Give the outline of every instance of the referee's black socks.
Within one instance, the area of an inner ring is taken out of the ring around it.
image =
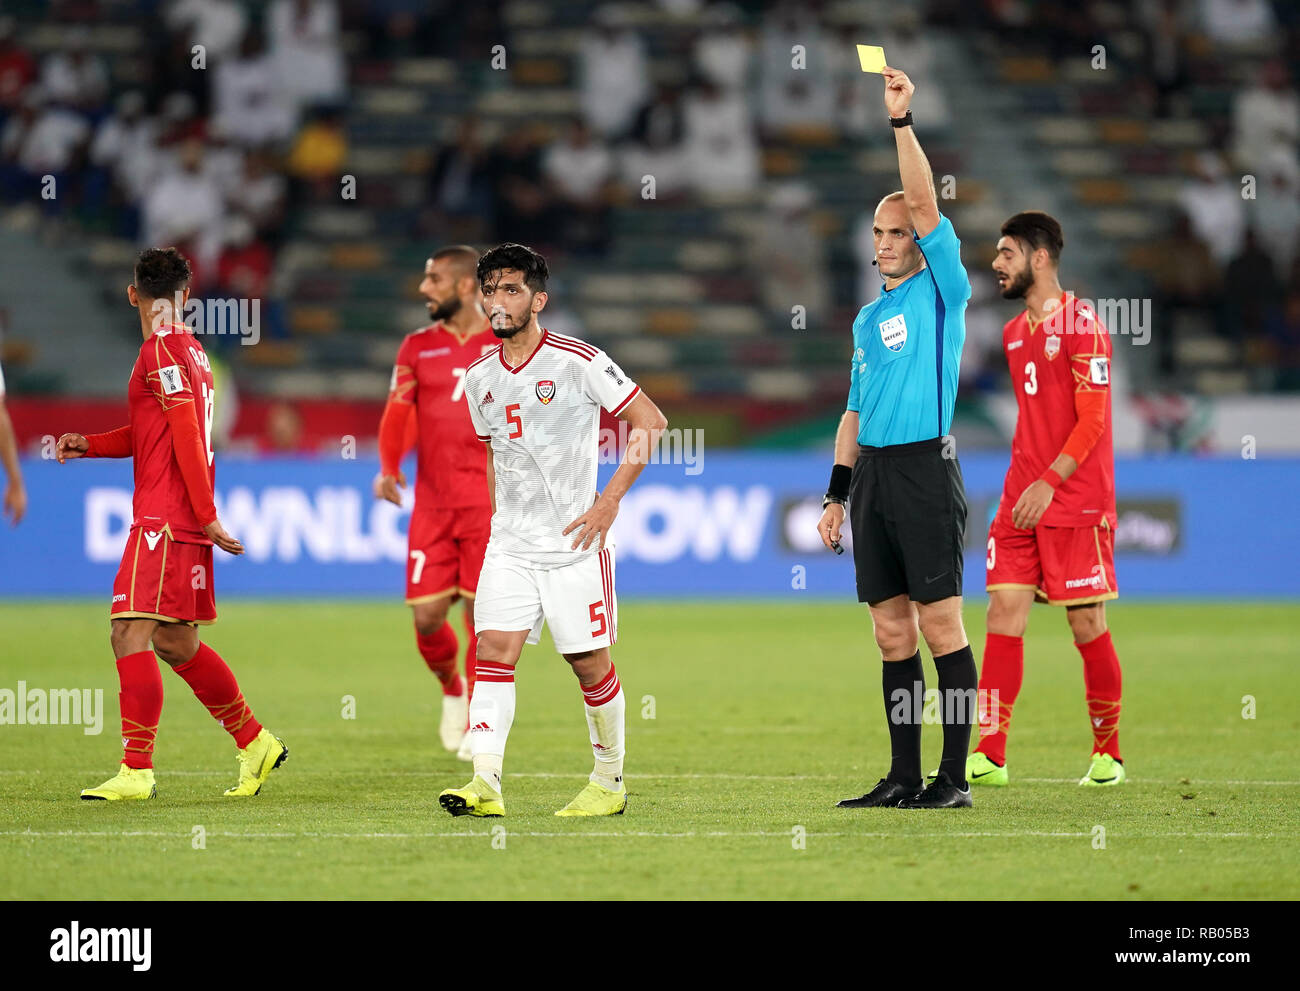
[[[922,783],[921,760],[921,717],[924,700],[924,676],[919,649],[913,656],[905,660],[883,662],[882,683],[887,719],[891,741],[891,766],[886,779],[901,785],[918,786]],[[947,740],[945,736],[945,755],[947,752]]]
[[[943,721],[943,747],[939,770],[957,787],[963,789],[967,787],[965,772],[971,729],[977,717],[978,673],[971,648],[969,644],[956,651],[933,658],[937,669],[941,713]],[[919,668],[919,652],[916,662]]]

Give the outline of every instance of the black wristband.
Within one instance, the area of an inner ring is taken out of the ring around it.
[[[830,480],[828,485],[827,496],[844,503],[848,498],[852,469],[845,465],[835,464],[832,469]]]
[[[913,125],[913,118],[910,109],[900,118],[888,117],[889,121],[892,127],[897,128],[907,127]]]

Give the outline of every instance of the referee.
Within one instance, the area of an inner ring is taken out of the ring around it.
[[[874,214],[875,261],[885,281],[879,300],[862,308],[855,321],[850,394],[835,440],[835,461],[818,531],[825,546],[837,548],[847,504],[850,513],[858,600],[868,604],[883,663],[883,691],[893,759],[888,774],[867,794],[840,802],[839,807],[952,808],[972,805],[964,767],[976,705],[977,670],[961,619],[963,539],[967,508],[960,466],[947,443],[965,334],[964,313],[971,290],[952,223],[938,211],[929,164],[913,131],[909,105],[914,86],[903,71],[885,67],[885,103],[896,140],[903,190],[882,198]],[[942,761],[932,784],[922,789],[921,733],[925,683],[917,634],[923,635],[937,668],[943,731]]]

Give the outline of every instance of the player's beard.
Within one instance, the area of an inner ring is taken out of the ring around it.
[[[512,338],[525,329],[530,321],[531,315],[522,323],[516,324],[510,316],[502,310],[499,314],[500,320],[496,314],[490,314],[490,321],[493,334],[499,339],[503,340]]]
[[[1025,267],[1013,275],[1009,275],[1009,280],[1005,288],[1000,289],[1001,297],[1009,300],[1023,298],[1033,284],[1033,278],[1029,266]]]
[[[428,301],[427,306],[431,319],[435,322],[447,321],[459,311],[462,305],[460,298],[454,296],[440,302]]]

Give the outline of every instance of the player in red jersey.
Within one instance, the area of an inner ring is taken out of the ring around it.
[[[214,544],[233,554],[242,554],[242,545],[224,530],[215,512],[212,440],[213,380],[205,350],[179,317],[189,294],[190,264],[175,248],[144,250],[137,260],[127,298],[139,311],[144,340],[128,383],[129,424],[101,434],[64,433],[57,442],[57,461],[93,457],[132,457],[134,462],[133,518],[110,606],[111,640],[119,671],[123,756],[119,773],[99,786],[81,791],[82,799],[119,800],[149,799],[156,795],[152,757],[163,701],[163,682],[154,653],[170,665],[236,742],[240,767],[238,783],[223,793],[228,796],[255,796],[270,773],[288,757],[287,747],[259,724],[223,658],[198,638],[196,626],[216,622],[212,567]]]
[[[1086,699],[1094,739],[1091,767],[1079,784],[1093,786],[1120,785],[1127,777],[1119,750],[1118,727],[1121,699],[1121,670],[1106,622],[1104,602],[1118,597],[1113,559],[1115,506],[1110,384],[1111,338],[1089,305],[1062,291],[1057,274],[1063,239],[1060,223],[1045,213],[1028,210],[1005,221],[992,266],[1004,299],[1024,299],[1026,310],[1004,326],[1003,342],[1019,409],[1011,461],[987,545],[988,632],[979,687],[982,706],[980,743],[968,761],[967,778],[974,784],[1007,784],[1005,749],[1010,718],[1023,677],[1023,636],[1034,599],[1066,607],[1066,616],[1083,662]]]
[[[406,480],[399,467],[402,454],[410,447],[411,425],[417,425],[418,469],[408,542],[406,602],[412,607],[418,650],[444,689],[440,732],[442,746],[469,761],[466,736],[469,699],[473,689],[476,642],[473,605],[491,526],[485,450],[475,434],[464,399],[465,368],[498,344],[482,308],[475,268],[479,253],[467,245],[439,249],[426,263],[420,289],[434,323],[407,336],[400,347],[379,432],[381,471],[375,482],[375,495],[399,505]],[[458,638],[446,615],[456,599],[464,599],[464,620],[469,642],[464,679],[457,670]]]

